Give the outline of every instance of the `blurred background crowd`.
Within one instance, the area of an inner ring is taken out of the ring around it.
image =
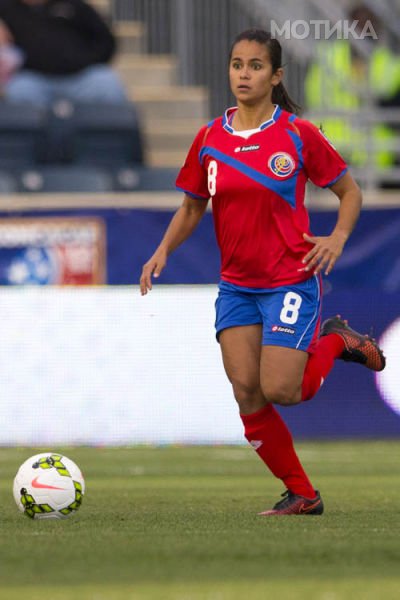
[[[351,164],[355,176],[363,189],[400,188],[400,2],[393,0],[355,2],[350,0],[219,0],[0,0],[0,193],[60,191],[92,191],[96,192],[174,189],[175,175],[198,128],[233,103],[228,86],[226,61],[232,38],[243,29],[257,27],[278,31],[285,55],[286,83],[292,96],[301,104],[305,116],[322,127],[327,136]]]

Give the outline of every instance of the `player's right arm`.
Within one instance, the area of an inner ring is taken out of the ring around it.
[[[148,291],[152,289],[152,276],[158,277],[166,265],[168,256],[191,235],[199,223],[206,209],[208,201],[204,199],[195,198],[185,194],[183,202],[181,206],[177,211],[171,221],[158,248],[152,256],[143,267],[140,282],[140,290],[142,295],[146,295]]]

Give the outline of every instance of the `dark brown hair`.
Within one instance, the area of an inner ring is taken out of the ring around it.
[[[273,74],[282,66],[282,48],[278,40],[272,37],[270,33],[260,29],[249,29],[239,34],[235,39],[231,47],[229,59],[231,59],[233,50],[236,44],[244,40],[253,41],[266,46],[269,55]],[[292,113],[298,114],[301,110],[300,106],[291,99],[285,87],[281,81],[278,85],[274,86],[272,93],[272,102],[278,105],[283,109]]]

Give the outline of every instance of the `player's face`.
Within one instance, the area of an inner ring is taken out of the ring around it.
[[[242,40],[234,46],[230,62],[229,73],[231,89],[238,102],[246,104],[256,104],[271,100],[273,86],[277,85],[282,79],[282,69],[278,69],[274,74],[273,72],[268,50],[265,45],[254,41]]]

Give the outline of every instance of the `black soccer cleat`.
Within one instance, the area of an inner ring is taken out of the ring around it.
[[[276,503],[272,509],[259,513],[260,516],[308,515],[321,515],[325,509],[319,491],[315,490],[316,497],[311,500],[300,495],[296,495],[289,490],[287,490],[282,494],[283,499]]]
[[[338,334],[343,340],[345,344],[345,348],[339,358],[345,361],[359,363],[374,371],[381,371],[385,368],[386,362],[385,356],[374,339],[367,335],[360,334],[349,327],[346,320],[342,320],[339,315],[328,319],[323,323],[321,328],[320,337],[332,334]]]

